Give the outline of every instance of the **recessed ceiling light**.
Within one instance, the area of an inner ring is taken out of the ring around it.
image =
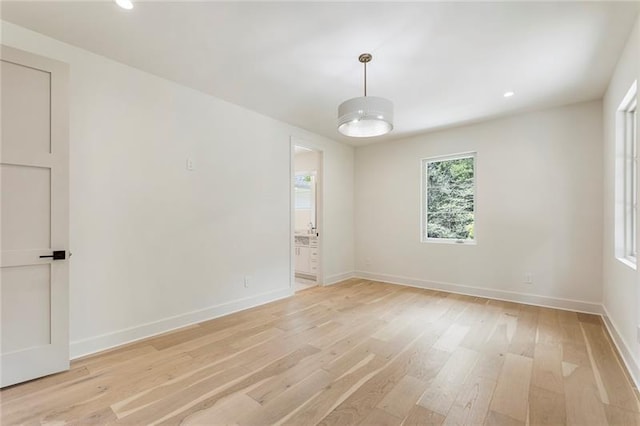
[[[131,0],[116,0],[114,1],[118,4],[117,5],[124,9],[129,10],[133,8],[133,2],[132,4]]]
[[[503,96],[506,98],[511,97],[516,93],[512,91],[508,91],[503,94]]]

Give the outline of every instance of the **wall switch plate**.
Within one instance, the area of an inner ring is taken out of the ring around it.
[[[244,287],[247,288],[249,287],[251,279],[251,276],[247,275],[248,276],[244,276]]]
[[[195,164],[192,158],[187,158],[186,163],[186,169],[190,171],[194,171],[195,169]]]

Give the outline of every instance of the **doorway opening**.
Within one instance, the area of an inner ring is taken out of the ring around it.
[[[292,281],[295,293],[322,284],[321,254],[322,206],[322,151],[315,149],[300,141],[292,141],[292,259]]]

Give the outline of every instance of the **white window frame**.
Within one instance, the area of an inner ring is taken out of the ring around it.
[[[617,245],[616,257],[621,261],[636,270],[637,266],[637,225],[638,209],[637,205],[638,199],[638,158],[637,135],[637,81],[634,82],[617,109],[617,117],[616,136],[624,157],[623,161],[619,163],[617,173],[622,184],[622,193],[621,200],[622,213],[618,214],[616,226],[620,228],[616,233],[621,240]]]
[[[420,173],[421,178],[420,229],[420,241],[423,243],[428,243],[466,245],[477,245],[478,236],[476,224],[477,220],[477,152],[472,151],[454,154],[423,158],[420,161],[421,172]],[[427,237],[427,226],[428,198],[427,193],[428,189],[427,178],[427,165],[430,163],[462,159],[465,158],[473,158],[473,168],[474,172],[473,179],[474,195],[473,205],[474,227],[474,238],[465,240],[444,238],[431,238]]]

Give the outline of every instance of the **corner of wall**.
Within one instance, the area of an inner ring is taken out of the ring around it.
[[[322,285],[327,286],[340,283],[340,282],[356,277],[356,273],[353,271],[349,271],[351,272],[345,272],[328,276],[325,278],[325,282]]]

